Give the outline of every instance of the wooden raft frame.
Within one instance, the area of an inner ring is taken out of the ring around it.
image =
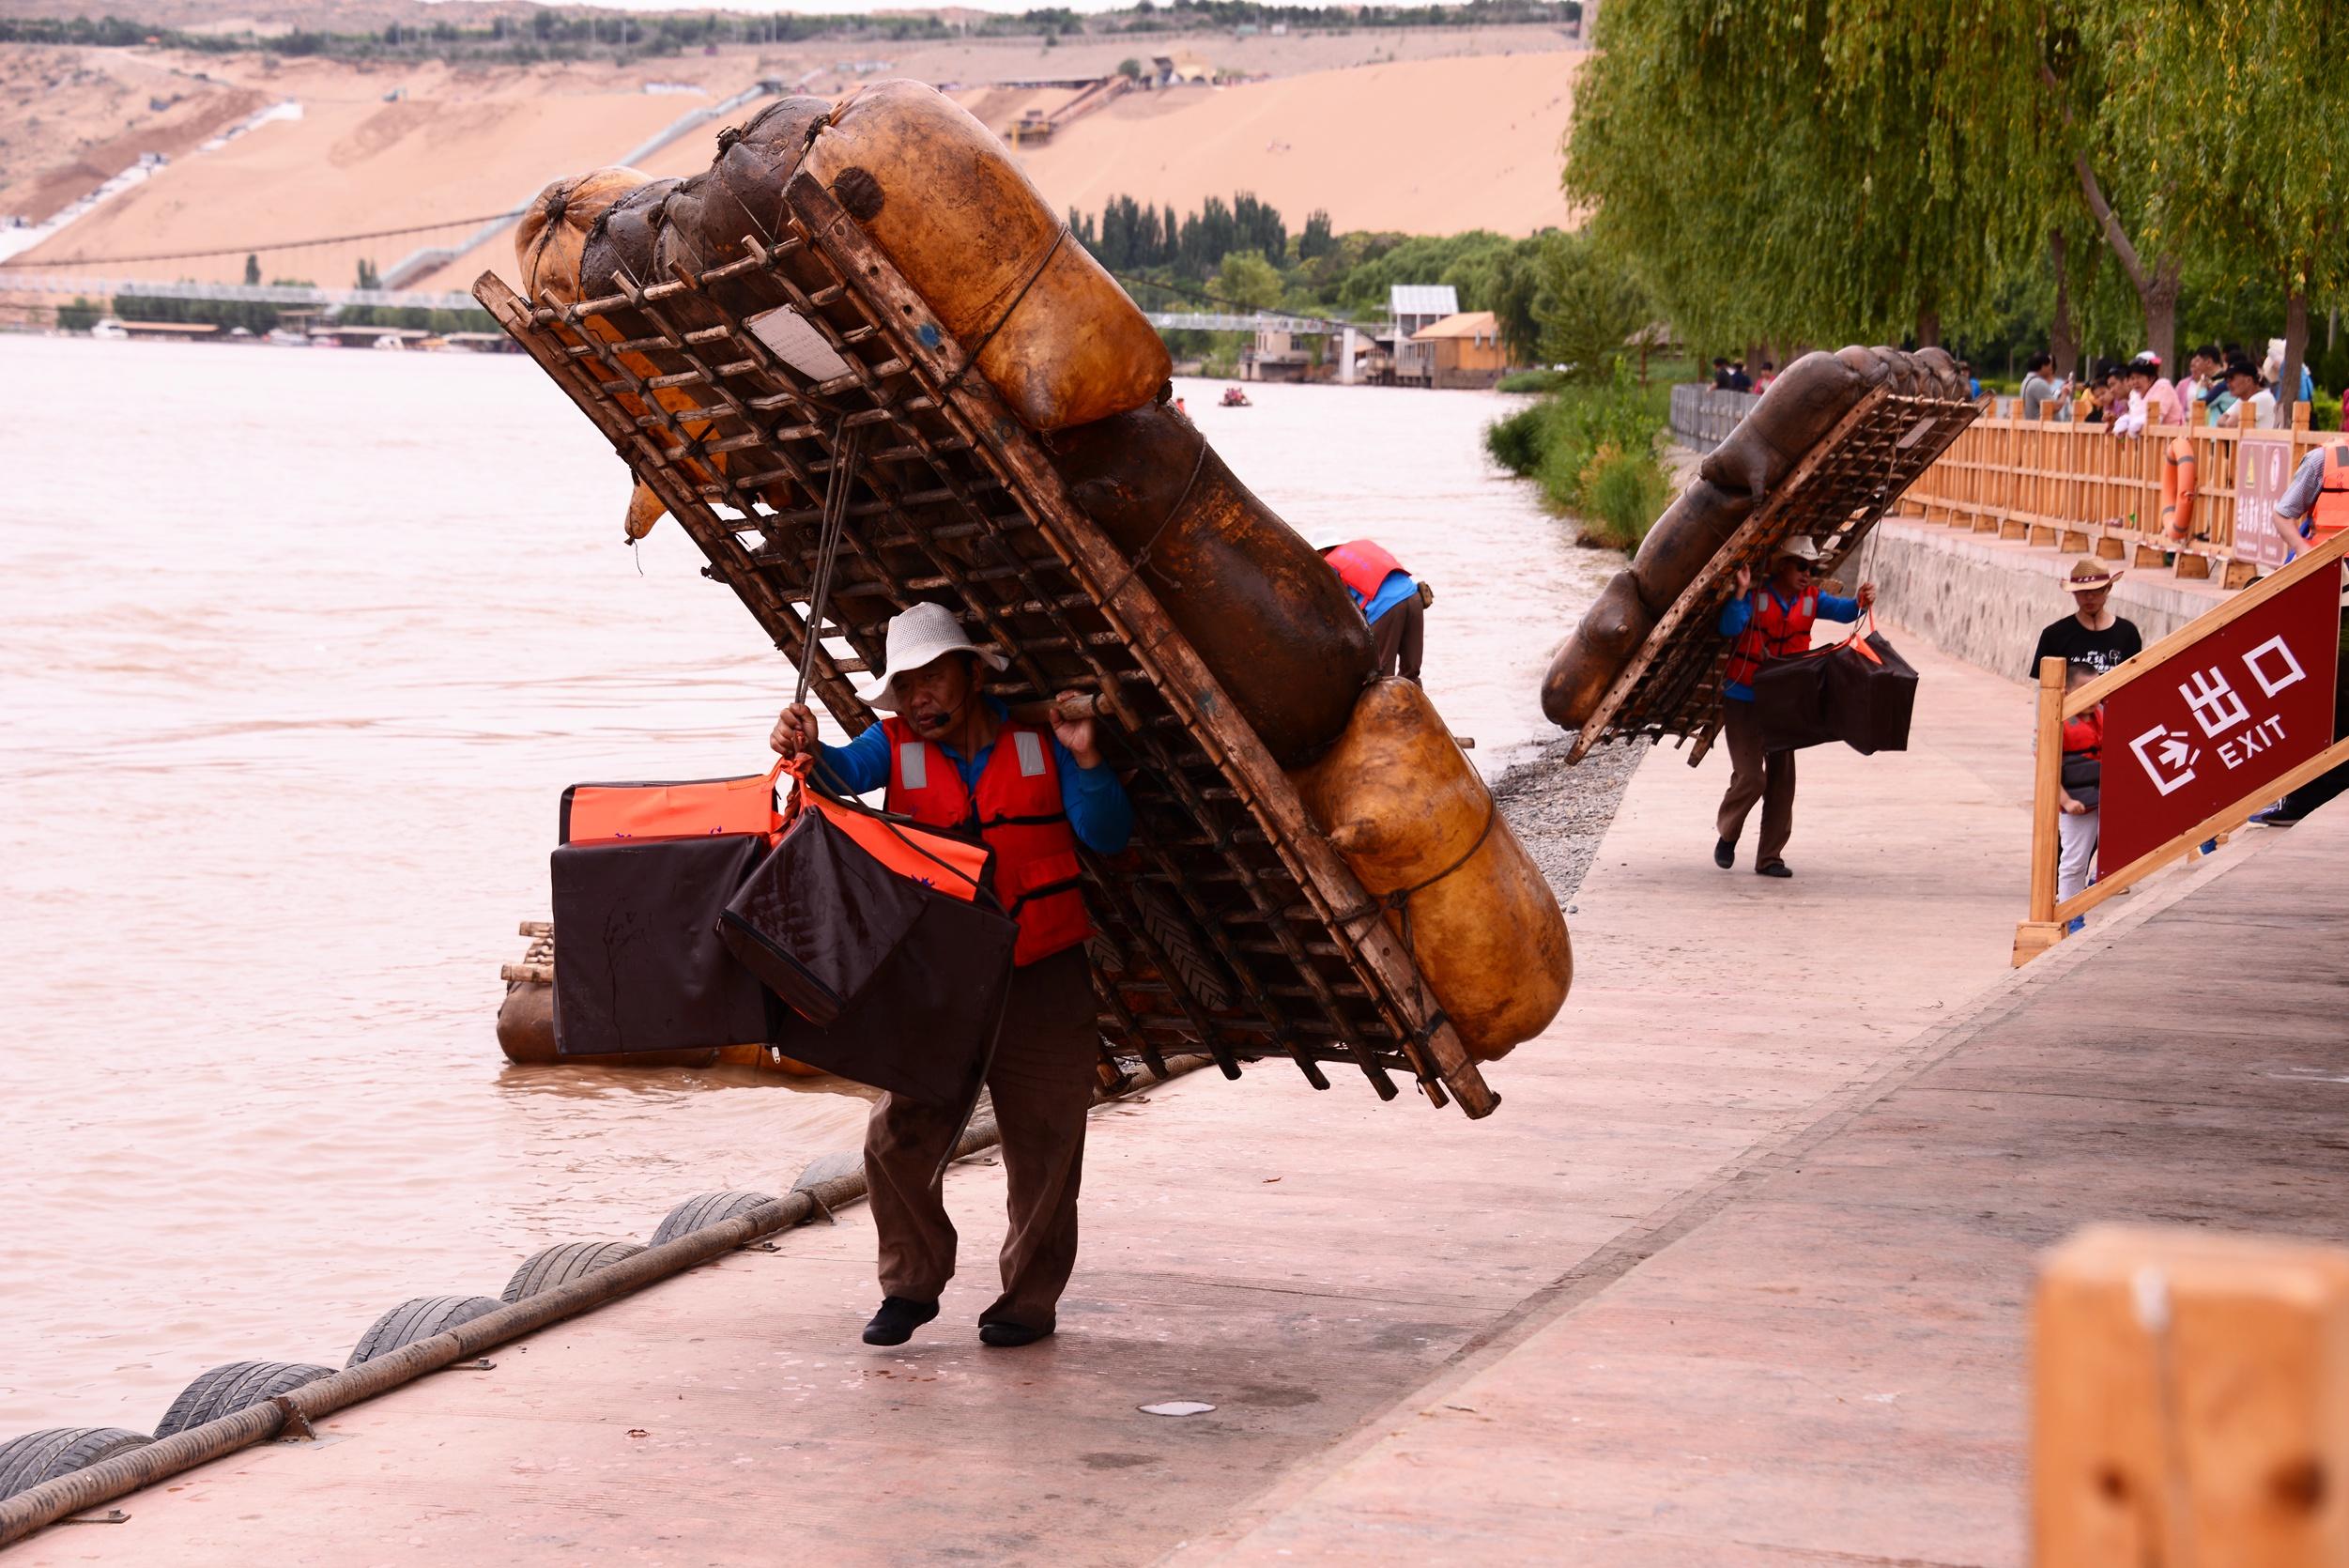
[[[1385,1099],[1407,1073],[1431,1101],[1482,1118],[1499,1104],[1376,903],[1306,816],[1296,792],[1142,577],[1071,500],[1036,436],[1019,423],[923,300],[820,182],[802,172],[785,192],[786,233],[746,238],[747,255],[698,277],[682,274],[569,306],[527,302],[490,272],[474,284],[476,297],[596,425],[708,557],[706,575],[731,587],[792,664],[804,649],[823,496],[841,433],[860,434],[843,539],[814,661],[812,690],[852,735],[876,721],[848,678],[880,665],[887,619],[923,598],[947,603],[977,639],[1011,656],[1011,669],[989,689],[1013,702],[1090,688],[1121,718],[1102,729],[1136,808],[1133,844],[1116,858],[1083,853],[1104,1054],[1166,1077],[1165,1055],[1205,1050],[1231,1078],[1244,1061],[1285,1054],[1315,1088],[1328,1087],[1323,1063],[1351,1062]],[[848,368],[819,382],[788,362],[711,289],[755,272]],[[652,326],[649,335],[613,343],[582,327],[585,318],[622,312]],[[659,393],[683,388],[691,407],[664,407]],[[681,327],[678,303],[711,326]]]
[[[1822,582],[1853,553],[1896,502],[1980,414],[1979,407],[1968,401],[1906,395],[1881,388],[1867,393],[1795,467],[1699,572],[1621,669],[1578,733],[1567,759],[1573,764],[1607,741],[1670,735],[1679,743],[1694,738],[1689,765],[1701,761],[1721,727],[1722,680],[1729,642],[1715,630],[1720,610],[1733,593],[1737,568],[1748,564],[1761,579],[1780,545],[1791,535],[1810,535],[1821,550],[1817,576]]]

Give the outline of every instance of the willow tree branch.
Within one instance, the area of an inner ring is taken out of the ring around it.
[[[2144,265],[2107,199],[2084,150],[2074,152],[2073,166],[2083,198],[2105,238],[2141,296],[2152,288]],[[2071,105],[2063,94],[2063,82],[2044,59],[2039,66],[2041,81],[2056,98],[2065,127],[2072,128],[2074,117]]]

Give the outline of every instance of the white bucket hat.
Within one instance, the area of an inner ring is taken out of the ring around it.
[[[950,653],[971,652],[998,673],[1007,668],[1008,660],[1002,653],[974,644],[953,612],[942,605],[926,602],[914,605],[891,619],[886,628],[884,651],[885,678],[857,693],[867,704],[882,711],[896,712],[899,705],[894,684],[896,675],[923,668]]]
[[[1349,542],[1351,535],[1342,529],[1322,528],[1314,530],[1310,537],[1311,547],[1318,553],[1325,552]]]
[[[1797,534],[1789,536],[1781,543],[1773,554],[1773,560],[1790,557],[1815,564],[1820,560],[1820,554],[1815,542],[1810,536]]]

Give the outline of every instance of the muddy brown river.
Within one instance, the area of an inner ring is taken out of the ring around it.
[[[706,776],[755,769],[791,674],[671,522],[633,553],[619,541],[626,473],[591,429],[525,359],[0,337],[0,382],[39,391],[43,415],[0,421],[0,507],[8,584],[0,626],[0,1128],[8,1176],[0,1246],[0,1438],[47,1424],[150,1427],[194,1373],[234,1358],[340,1361],[375,1314],[411,1294],[497,1293],[520,1257],[559,1239],[644,1237],[674,1201],[711,1188],[783,1190],[809,1159],[857,1141],[864,1104],[851,1093],[741,1069],[642,1072],[504,1064],[491,1028],[520,918],[543,917],[560,791],[578,779]],[[1548,653],[1617,561],[1583,549],[1482,456],[1480,429],[1509,403],[1492,394],[1267,387],[1246,410],[1216,407],[1217,385],[1179,388],[1230,465],[1301,530],[1327,524],[1381,540],[1435,586],[1425,684],[1489,775],[1543,730],[1535,689]]]

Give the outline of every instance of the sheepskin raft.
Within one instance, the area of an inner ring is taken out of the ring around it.
[[[1908,488],[1979,414],[1944,354],[1854,347],[1807,355],[1789,367],[1734,430],[1699,466],[1699,476],[1654,525],[1630,566],[1608,584],[1553,663],[1542,695],[1549,717],[1578,734],[1567,760],[1577,762],[1601,743],[1646,737],[1688,742],[1691,766],[1707,753],[1722,724],[1722,678],[1730,644],[1715,628],[1742,564],[1760,582],[1786,539],[1807,535],[1819,548],[1819,581],[1829,581]]]
[[[1103,1048],[1111,1064],[1163,1073],[1164,1056],[1205,1050],[1235,1078],[1245,1061],[1285,1056],[1317,1088],[1331,1063],[1358,1069],[1383,1099],[1407,1078],[1432,1101],[1480,1118],[1499,1102],[1409,948],[1394,897],[1373,898],[1313,820],[1271,752],[1139,572],[1078,504],[1034,427],[833,191],[803,168],[760,225],[713,265],[660,268],[597,298],[522,297],[486,272],[472,292],[591,420],[708,558],[707,575],[733,590],[791,662],[806,647],[822,504],[837,466],[847,468],[846,528],[813,663],[812,690],[852,734],[875,721],[851,678],[880,663],[888,614],[920,598],[951,602],[975,636],[1014,658],[996,691],[1016,704],[1073,688],[1093,693],[1138,812],[1134,846],[1116,858],[1084,857]]]

